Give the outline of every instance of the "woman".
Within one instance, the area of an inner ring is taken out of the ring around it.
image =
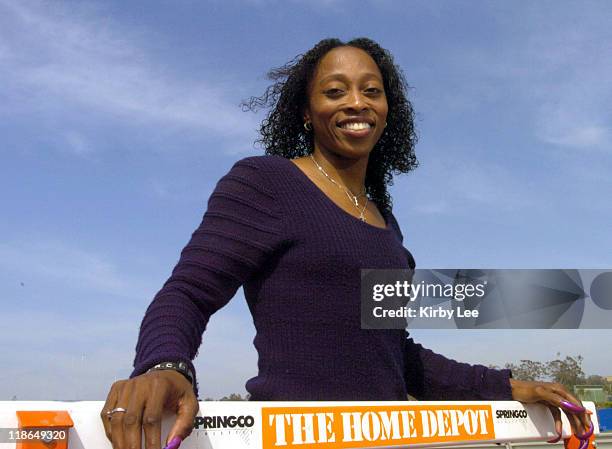
[[[148,309],[141,326],[133,372],[129,379],[113,383],[101,415],[107,435],[115,447],[140,447],[141,427],[151,448],[159,444],[161,409],[173,410],[179,415],[167,441],[179,441],[190,433],[198,409],[195,371],[191,362],[196,355],[208,318],[231,299],[242,284],[257,332],[255,344],[259,354],[259,374],[246,383],[252,400],[405,400],[408,394],[423,400],[513,400],[548,403],[560,433],[560,406],[567,410],[575,431],[584,434],[590,423],[579,401],[558,384],[514,381],[507,370],[494,370],[451,361],[414,343],[403,330],[364,330],[360,328],[359,285],[361,268],[415,268],[411,254],[402,244],[402,234],[391,210],[391,199],[386,189],[394,173],[404,173],[416,167],[413,110],[405,95],[405,80],[388,52],[369,39],[356,39],[345,44],[335,38],[322,41],[296,61],[269,73],[275,82],[261,98],[253,98],[246,107],[272,106],[271,112],[260,131],[267,155],[240,159],[217,184],[201,224],[193,234],[171,276]]]

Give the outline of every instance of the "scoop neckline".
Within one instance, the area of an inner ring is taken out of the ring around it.
[[[293,167],[297,173],[299,178],[303,179],[305,184],[327,203],[330,203],[332,207],[340,212],[340,213],[359,225],[381,232],[392,232],[393,230],[390,220],[390,215],[381,212],[386,224],[386,227],[379,227],[366,222],[351,214],[338,205],[317,186],[293,161],[292,159],[281,157],[279,158],[286,160],[287,163]]]

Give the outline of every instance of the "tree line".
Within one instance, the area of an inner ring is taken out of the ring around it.
[[[581,355],[561,357],[561,353],[557,353],[557,358],[547,362],[543,362],[528,360],[520,360],[519,364],[511,363],[507,363],[504,367],[511,370],[514,378],[519,380],[530,381],[541,381],[556,382],[565,386],[568,391],[573,392],[576,385],[596,385],[603,386],[607,396],[612,394],[612,383],[608,382],[606,377],[599,375],[590,375],[586,376],[582,368],[583,357]],[[492,365],[493,369],[499,367]]]

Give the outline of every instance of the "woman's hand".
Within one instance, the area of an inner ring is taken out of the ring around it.
[[[589,416],[591,412],[585,409],[580,401],[567,391],[564,386],[558,383],[523,381],[510,379],[513,399],[525,403],[542,403],[548,406],[553,416],[555,423],[555,428],[559,437],[553,443],[560,439],[562,431],[562,425],[560,409],[564,411],[567,416],[572,428],[572,432],[580,439],[587,439],[592,433],[592,424]]]
[[[166,445],[176,449],[182,440],[190,434],[193,428],[194,419],[199,409],[199,405],[192,386],[188,380],[178,372],[173,370],[157,370],[126,380],[119,380],[112,385],[100,415],[103,422],[106,435],[111,442],[114,449],[140,449],[142,430],[144,430],[146,449],[161,449],[161,423],[163,412],[168,411],[176,413],[177,418],[166,440]],[[110,414],[108,412],[118,408],[120,409]]]

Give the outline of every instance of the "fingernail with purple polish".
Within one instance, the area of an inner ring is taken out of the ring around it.
[[[580,440],[580,444],[578,449],[587,449],[587,448],[589,444],[589,440],[587,439],[585,440]]]
[[[577,435],[575,436],[581,440],[588,440],[593,433],[594,431],[594,426],[592,422],[590,424],[589,430],[585,433],[581,435]]]
[[[182,439],[178,436],[175,436],[168,444],[164,449],[177,449],[180,445],[182,443]]]
[[[584,413],[586,410],[585,408],[581,407],[570,402],[565,400],[564,400],[560,402],[561,407],[565,409],[565,410],[576,414],[580,413]]]

